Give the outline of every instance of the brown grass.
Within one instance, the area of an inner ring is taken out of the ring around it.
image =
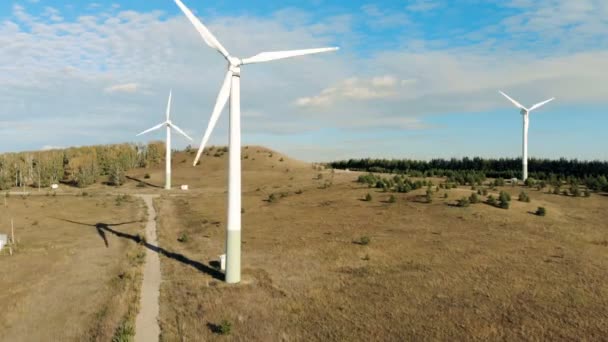
[[[159,203],[160,245],[183,259],[162,257],[161,324],[163,341],[210,340],[220,337],[215,330],[224,319],[232,323],[231,339],[243,341],[308,340],[480,340],[601,340],[608,336],[608,274],[608,250],[603,242],[608,238],[608,197],[574,198],[529,191],[531,203],[518,202],[516,198],[521,189],[506,187],[514,198],[509,211],[478,203],[464,209],[449,206],[455,199],[469,196],[473,191],[463,188],[449,190],[449,199],[443,200],[444,189],[436,193],[432,204],[417,202],[426,191],[396,195],[397,203],[387,203],[390,195],[354,183],[357,173],[322,171],[324,180],[333,177],[331,186],[324,189],[317,177],[319,171],[274,153],[273,157],[285,160],[244,161],[243,282],[237,286],[226,286],[209,267],[223,253],[225,223],[225,157],[205,157],[200,167],[176,172],[195,185],[194,172],[202,179],[196,186],[205,187],[196,196],[164,197]],[[547,207],[548,215],[542,218],[531,214],[540,206]],[[270,193],[282,194],[274,204],[265,201]],[[352,243],[364,236],[371,238],[368,245]],[[371,202],[360,201],[369,191],[374,196]],[[186,243],[177,240],[183,233],[189,237]]]
[[[66,341],[77,340],[110,341],[121,324],[131,320],[137,308],[141,273],[140,269],[142,248],[132,241],[119,237],[109,230],[135,235],[142,230],[141,220],[145,214],[139,201],[132,199],[123,202],[117,207],[114,196],[75,197],[69,196],[30,197],[12,196],[8,200],[8,208],[0,205],[0,231],[7,233],[10,228],[10,216],[15,218],[15,232],[18,243],[14,256],[0,255],[0,304],[0,330],[4,341],[38,341],[47,340]]]

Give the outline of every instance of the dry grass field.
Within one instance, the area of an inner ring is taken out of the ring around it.
[[[388,203],[389,194],[355,183],[358,173],[316,171],[311,166],[259,147],[243,149],[243,283],[237,286],[224,285],[214,263],[223,252],[226,218],[226,155],[205,155],[200,166],[176,171],[174,184],[188,184],[196,189],[186,196],[164,196],[158,201],[160,245],[171,254],[161,258],[163,278],[161,290],[161,327],[163,341],[192,341],[221,339],[221,324],[230,325],[229,339],[241,341],[276,341],[453,340],[584,340],[591,341],[606,340],[608,335],[608,197],[596,194],[589,198],[575,198],[530,191],[531,203],[517,202],[518,186],[498,189],[510,192],[514,198],[508,211],[479,203],[466,208],[452,206],[456,199],[470,195],[472,190],[463,188],[448,190],[448,199],[443,198],[444,190],[437,192],[431,204],[418,201],[424,190],[396,195],[397,203]],[[540,217],[532,214],[540,205],[547,208],[547,217]],[[180,155],[175,161],[186,165],[190,164],[191,156]],[[150,177],[161,185],[162,174]],[[372,202],[361,200],[371,192]],[[362,244],[361,237],[369,237],[369,244]],[[276,201],[267,201],[274,192]],[[333,185],[323,186],[330,179]]]
[[[85,197],[63,196],[9,196],[6,208],[0,197],[0,233],[10,233],[10,218],[15,217],[15,235],[18,243],[14,254],[9,257],[7,248],[0,252],[0,341],[110,341],[115,333],[129,335],[129,324],[137,310],[143,253],[143,248],[127,237],[139,235],[143,226],[140,222],[146,215],[141,201],[134,198],[119,199],[115,196],[94,195]]]
[[[465,208],[455,207],[456,200],[473,193],[466,187],[435,192],[432,203],[424,203],[425,189],[395,195],[396,203],[389,203],[390,194],[355,182],[360,173],[324,170],[258,146],[243,147],[243,282],[235,287],[224,284],[216,262],[224,247],[226,217],[227,153],[216,148],[208,151],[197,168],[192,167],[193,152],[179,152],[174,158],[173,192],[163,191],[164,168],[130,170],[128,183],[118,189],[98,184],[85,190],[90,196],[74,196],[84,190],[62,187],[59,193],[71,196],[10,196],[6,209],[0,199],[0,232],[7,233],[11,217],[15,217],[19,246],[14,256],[0,255],[0,341],[56,340],[67,341],[95,340],[104,341],[130,333],[129,324],[137,310],[141,272],[145,248],[137,243],[146,213],[142,202],[131,196],[119,201],[116,192],[162,194],[156,202],[162,273],[160,301],[161,340],[170,341],[234,340],[239,341],[412,341],[505,340],[599,341],[608,339],[608,195],[594,194],[589,199],[552,195],[529,189],[530,203],[516,201],[521,187],[503,187],[490,192],[495,198],[502,189],[514,197],[508,210],[477,203]],[[532,214],[540,206],[547,208],[547,217]],[[192,188],[186,192],[177,190],[182,183]],[[369,192],[372,201],[363,200]]]

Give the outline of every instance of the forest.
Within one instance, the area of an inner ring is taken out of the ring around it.
[[[52,184],[61,183],[83,188],[93,184],[103,179],[108,185],[122,185],[126,179],[126,171],[137,168],[154,166],[162,162],[165,146],[163,142],[152,142],[146,145],[140,144],[124,144],[77,147],[45,151],[10,153],[0,154],[0,190],[5,190],[14,187],[48,187]]]
[[[477,183],[485,178],[506,179],[516,178],[521,179],[522,173],[522,160],[517,158],[488,159],[478,158],[465,158],[459,159],[434,159],[429,161],[386,159],[351,159],[347,161],[337,161],[329,163],[332,168],[384,173],[407,174],[414,177],[447,177],[458,183],[464,184]],[[600,161],[588,161],[570,160],[562,158],[557,160],[543,159],[529,159],[529,178],[555,184],[565,182],[569,184],[577,183],[586,185],[590,189],[598,191],[608,191],[608,162]]]

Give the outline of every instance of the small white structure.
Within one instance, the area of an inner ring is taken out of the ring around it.
[[[59,188],[59,185],[57,184],[51,184],[51,189],[54,189],[55,190]]]
[[[181,190],[185,191],[189,190],[189,186],[187,185],[181,185]]]
[[[0,234],[0,250],[2,250],[8,243],[8,236],[5,234]]]
[[[225,271],[226,269],[226,254],[222,254],[221,256],[220,254],[220,267],[221,271]]]

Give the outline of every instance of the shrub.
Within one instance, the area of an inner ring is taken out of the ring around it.
[[[427,189],[426,196],[425,196],[427,204],[428,203],[432,203],[432,191],[431,189]]]
[[[371,243],[371,238],[367,236],[363,236],[358,239],[359,240],[354,241],[355,244],[363,245],[363,246],[367,245]]]
[[[296,191],[295,190],[295,194],[299,195],[303,193],[303,191],[304,190],[300,189]]]
[[[470,205],[470,201],[465,196],[457,201],[457,206],[460,207],[468,207]]]
[[[372,201],[372,195],[369,193],[367,193],[364,200],[370,202],[368,201]]]
[[[178,238],[177,241],[181,243],[186,243],[190,240],[189,239],[186,233],[182,233]]]
[[[218,333],[222,335],[228,335],[231,333],[232,327],[232,323],[227,320],[223,320],[220,324],[219,326]]]
[[[509,209],[510,205],[510,201],[511,199],[509,194],[503,191],[500,193],[499,200],[499,207],[503,209]]]
[[[477,193],[472,193],[468,200],[471,204],[475,204],[479,203],[479,199]]]
[[[487,202],[489,205],[496,206],[497,202],[495,198],[493,197],[495,196],[490,195],[487,200]]]
[[[530,202],[530,198],[528,194],[524,192],[520,192],[518,200],[521,202]]]
[[[275,194],[273,193],[269,195],[267,201],[271,203],[273,203],[277,201],[277,198]]]
[[[445,193],[444,194],[443,198],[446,199],[448,198],[448,193],[447,192]]]
[[[536,215],[539,216],[546,216],[546,208],[542,207],[539,207],[536,212]]]
[[[146,187],[145,183],[141,182],[138,182],[136,186],[139,188],[142,188]]]
[[[144,176],[144,179],[150,179],[151,177],[152,176],[148,173],[147,172]]]
[[[591,193],[589,189],[585,189],[584,194],[585,197],[590,197],[591,195]]]
[[[578,186],[576,185],[572,185],[570,189],[570,191],[571,195],[575,197],[579,197],[580,195],[580,190]]]
[[[393,195],[391,195],[388,200],[389,203],[395,203],[396,201],[396,197]]]

